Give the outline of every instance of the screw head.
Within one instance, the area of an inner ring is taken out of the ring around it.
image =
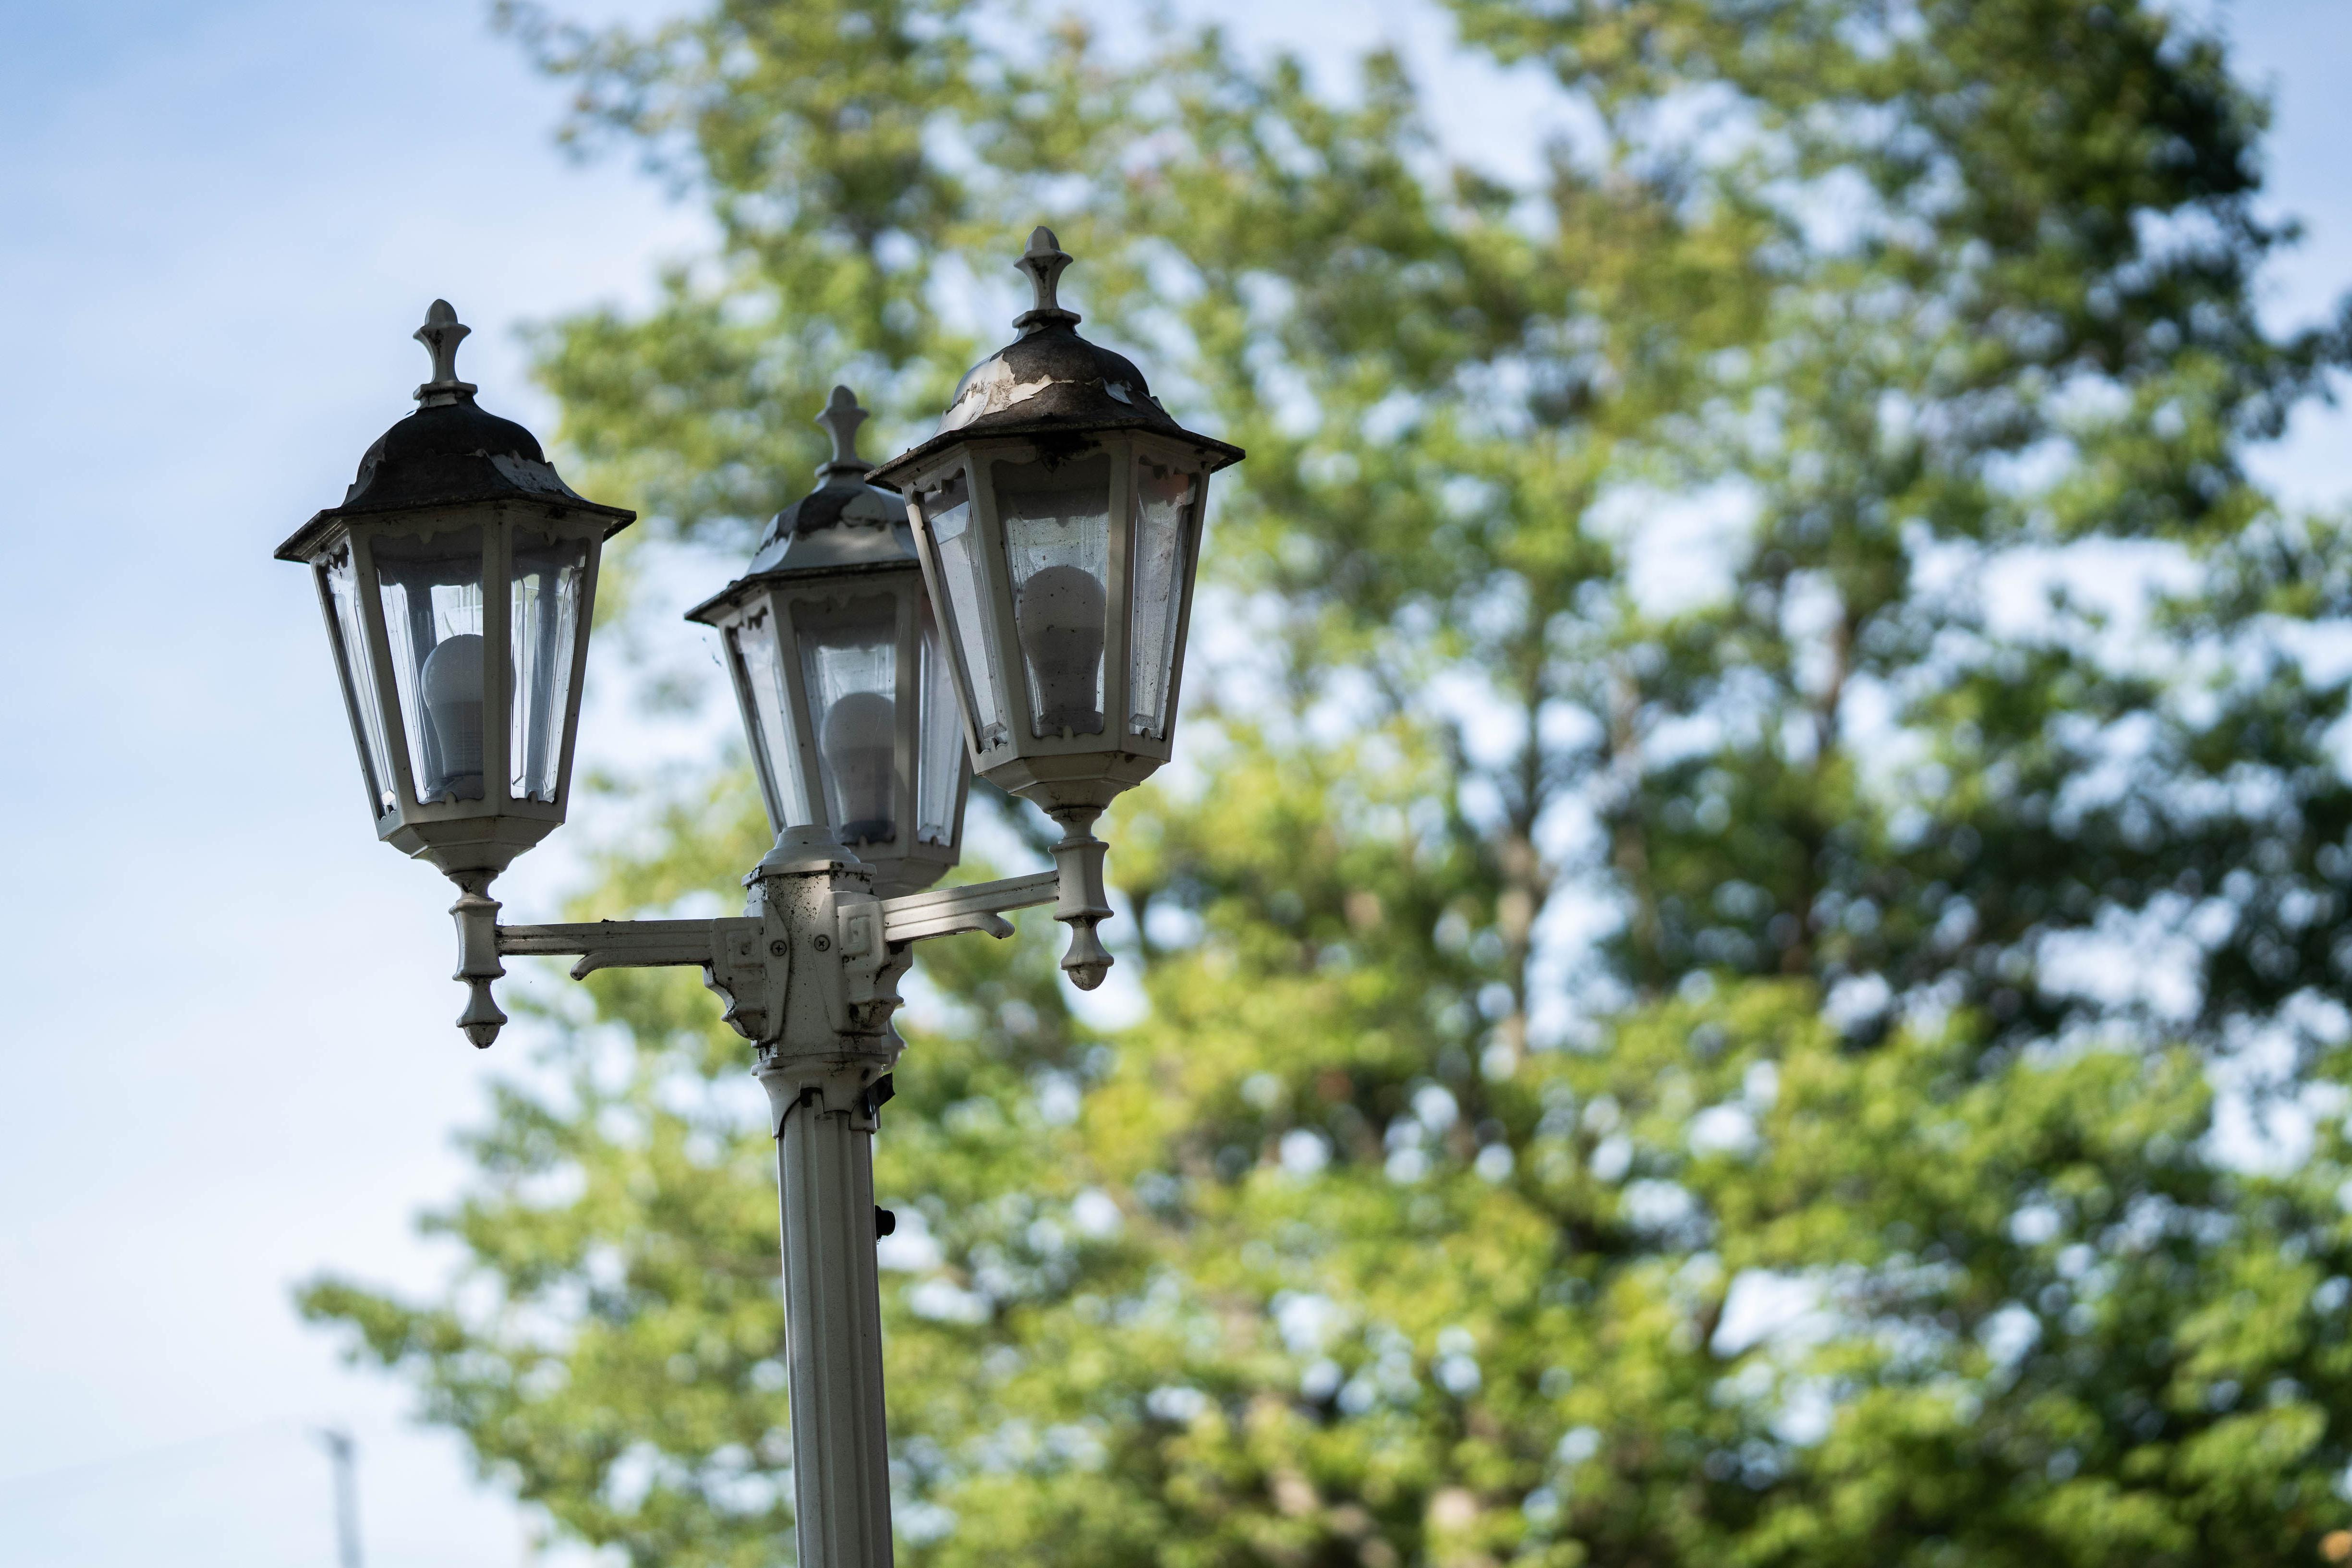
[[[813,938],[813,944],[815,950],[820,952],[828,951],[832,944],[828,934],[819,933]]]
[[[788,953],[788,943],[782,940],[772,941],[768,947],[772,956],[783,957]]]

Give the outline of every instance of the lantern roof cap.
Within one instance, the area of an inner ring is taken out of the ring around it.
[[[835,385],[826,405],[814,419],[831,437],[832,455],[817,468],[818,488],[782,510],[768,524],[743,574],[711,599],[688,612],[688,619],[711,624],[748,585],[806,576],[919,565],[904,500],[898,492],[866,481],[873,464],[856,453],[856,431],[869,416],[847,386]]]
[[[980,437],[1077,436],[1127,429],[1149,430],[1192,444],[1218,468],[1241,459],[1241,449],[1182,428],[1151,394],[1140,371],[1126,356],[1081,337],[1076,329],[1082,318],[1058,302],[1058,279],[1072,261],[1051,229],[1036,227],[1017,266],[1033,283],[1034,306],[1015,319],[1016,339],[975,366],[963,376],[934,437],[877,468],[876,479],[896,483],[933,455],[962,441]]]
[[[502,501],[523,501],[609,519],[608,535],[635,520],[635,512],[590,501],[571,489],[547,459],[540,444],[526,427],[478,407],[475,384],[457,379],[454,362],[458,343],[471,332],[446,300],[435,300],[415,336],[433,357],[433,378],[415,390],[418,408],[394,425],[368,449],[341,506],[319,511],[278,550],[279,559],[307,560],[334,522],[395,513]]]

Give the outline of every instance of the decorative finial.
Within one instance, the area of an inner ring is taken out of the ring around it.
[[[1049,228],[1040,226],[1032,232],[1025,253],[1015,265],[1032,279],[1034,299],[1033,309],[1015,318],[1013,324],[1024,334],[1053,325],[1075,325],[1082,319],[1078,314],[1060,307],[1056,295],[1058,278],[1074,258],[1060,248],[1057,238]]]
[[[825,408],[813,421],[827,431],[832,443],[832,455],[816,471],[820,484],[832,482],[838,475],[844,483],[855,483],[875,466],[858,456],[856,449],[856,431],[870,415],[857,404],[855,395],[845,386],[835,385]]]
[[[417,388],[414,395],[421,405],[427,407],[449,405],[471,399],[478,387],[457,379],[454,363],[458,345],[471,330],[458,321],[455,310],[446,300],[436,299],[428,309],[425,321],[413,336],[428,349],[433,363],[432,380]]]

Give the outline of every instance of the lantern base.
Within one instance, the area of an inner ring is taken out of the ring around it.
[[[382,838],[410,856],[425,860],[455,879],[477,872],[493,877],[506,869],[517,857],[543,839],[561,821],[561,811],[534,802],[530,816],[517,809],[523,803],[507,803],[493,811],[478,807],[478,815],[443,815],[405,820],[381,833]]]
[[[840,871],[871,879],[872,868],[828,828],[809,825],[799,825],[782,828],[769,852],[743,879],[747,887],[772,876]]]
[[[922,891],[935,885],[951,866],[951,862],[944,858],[919,858],[910,857],[886,864],[867,862],[873,868],[873,889],[877,897],[891,898]]]
[[[1164,763],[1165,756],[1135,752],[1024,755],[984,766],[980,774],[1002,789],[1034,803],[1060,823],[1066,812],[1085,811],[1088,823],[1120,795],[1144,782]]]

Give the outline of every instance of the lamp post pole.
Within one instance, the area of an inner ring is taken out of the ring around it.
[[[418,409],[374,444],[341,506],[317,513],[278,553],[313,569],[378,835],[453,879],[466,1036],[488,1047],[506,1020],[491,992],[508,955],[574,955],[574,978],[611,967],[695,966],[727,1005],[722,1019],[752,1045],[776,1142],[799,1568],[889,1568],[892,1557],[871,1141],[903,1044],[891,1024],[916,942],[965,931],[1010,936],[1005,911],[1050,903],[1071,932],[1062,969],[1079,988],[1098,986],[1112,963],[1095,930],[1110,913],[1095,822],[1110,801],[1169,760],[1207,479],[1243,453],[1183,428],[1158,405],[1133,363],[1079,337],[1055,289],[1071,258],[1039,227],[1019,264],[1035,288],[1017,339],[967,374],[935,437],[877,468],[855,452],[861,411],[843,387],[819,418],[835,441],[817,489],[772,522],[746,574],[690,615],[718,631],[777,839],[751,874],[741,917],[505,926],[492,880],[564,817],[601,543],[635,517],[571,491],[525,428],[481,411],[454,365],[466,327],[438,300],[417,335],[434,356]],[[971,771],[1044,808],[1064,829],[1052,870],[977,885],[929,889],[957,860]]]
[[[873,1197],[872,1142],[889,1064],[877,1050],[827,1061],[772,1053],[754,1069],[769,1098],[776,1140],[799,1557],[811,1563],[882,1567],[892,1560],[877,1258],[879,1213]]]

